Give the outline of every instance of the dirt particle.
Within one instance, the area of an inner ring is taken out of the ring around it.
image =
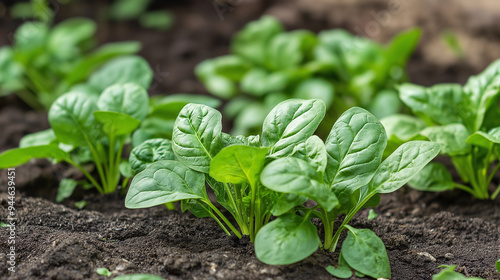
[[[427,261],[436,262],[436,258],[431,255],[430,253],[426,252],[420,252],[418,253],[417,254],[417,255],[425,257],[425,258]]]

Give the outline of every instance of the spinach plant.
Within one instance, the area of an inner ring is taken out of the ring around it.
[[[107,194],[115,191],[119,182],[121,172],[126,178],[122,185],[125,186],[128,179],[131,175],[127,170],[125,161],[122,157],[124,146],[129,139],[131,134],[149,114],[149,98],[146,90],[152,81],[153,73],[147,62],[139,56],[123,56],[112,60],[90,75],[86,83],[73,87],[71,92],[64,94],[55,101],[49,111],[48,117],[51,128],[47,130],[28,135],[22,138],[18,148],[9,150],[0,154],[0,168],[14,167],[25,163],[33,158],[47,158],[55,162],[67,162],[77,167],[100,193]],[[58,201],[69,197],[74,189],[78,184],[88,187],[88,182],[76,182],[71,179],[61,180],[58,196]],[[98,174],[99,180],[93,177],[86,166],[89,161],[93,163]]]
[[[475,277],[467,277],[462,274],[458,272],[455,272],[456,265],[442,265],[437,268],[443,268],[439,273],[432,276],[432,280],[484,280],[483,278]]]
[[[357,107],[347,110],[334,125],[326,143],[313,134],[324,117],[326,109],[325,103],[317,99],[309,100],[291,99],[278,104],[265,118],[261,136],[232,136],[221,132],[221,114],[208,106],[188,103],[181,111],[174,125],[172,140],[152,139],[135,148],[130,157],[131,167],[138,173],[133,180],[126,198],[125,205],[130,208],[143,208],[181,200],[182,209],[191,211],[197,217],[213,217],[228,235],[232,231],[236,236],[249,235],[259,259],[267,264],[288,264],[302,260],[318,249],[320,242],[318,231],[309,219],[320,218],[323,222],[325,234],[324,249],[334,251],[343,230],[348,228],[349,234],[342,247],[340,263],[342,268],[329,267],[329,271],[345,270],[351,272],[350,267],[363,274],[375,277],[390,278],[390,267],[383,243],[374,233],[366,229],[354,229],[347,224],[360,209],[377,205],[379,201],[379,194],[396,191],[438,154],[440,145],[426,141],[412,141],[401,146],[388,158],[382,162],[382,154],[386,144],[386,134],[382,125],[374,116],[363,109]],[[238,226],[239,230],[215,207],[208,197],[205,183],[214,191],[217,202],[231,213]],[[339,214],[347,214],[335,232],[334,222]],[[315,201],[317,206],[309,208],[303,206],[307,199]],[[269,223],[271,216],[279,217]]]
[[[231,54],[204,61],[196,67],[196,74],[211,94],[229,100],[224,110],[225,115],[234,120],[234,134],[245,134],[259,133],[265,115],[278,103],[289,98],[317,98],[324,101],[328,109],[324,121],[319,128],[318,134],[327,135],[331,125],[342,112],[353,106],[363,106],[380,118],[400,111],[401,107],[394,85],[406,80],[405,66],[408,59],[416,45],[420,35],[420,30],[410,30],[395,37],[389,45],[383,46],[367,39],[354,36],[343,30],[328,30],[317,34],[304,30],[285,32],[283,27],[274,17],[264,16],[260,20],[250,23],[234,37],[231,46]]]
[[[130,42],[110,43],[95,49],[96,42],[94,38],[96,25],[92,20],[84,18],[73,18],[62,22],[52,27],[48,23],[40,22],[26,22],[18,28],[14,35],[13,46],[5,46],[0,49],[0,96],[12,93],[16,94],[26,103],[34,109],[47,110],[56,99],[64,93],[71,91],[73,86],[85,81],[91,73],[108,61],[116,57],[134,53],[140,49],[140,44],[136,42]]]
[[[500,187],[495,187],[490,195],[489,189],[500,166],[500,109],[499,105],[500,93],[500,60],[490,65],[485,71],[478,75],[471,77],[464,86],[456,84],[441,84],[428,88],[412,84],[404,84],[399,87],[401,100],[412,110],[416,117],[399,115],[392,116],[382,120],[387,130],[390,140],[392,149],[404,142],[415,139],[428,139],[441,145],[441,153],[450,157],[455,168],[464,184],[454,182],[451,175],[441,163],[433,163],[427,166],[420,174],[410,181],[409,185],[416,189],[430,191],[442,191],[457,188],[465,191],[480,199],[495,199],[500,192]]]

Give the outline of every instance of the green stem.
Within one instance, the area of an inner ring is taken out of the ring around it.
[[[128,188],[127,189],[128,182],[130,179],[129,177],[125,177],[123,180],[121,186],[122,184],[121,195],[125,195]]]
[[[329,220],[328,215],[328,211],[327,213],[326,209],[322,208],[324,215],[322,218],[325,232],[325,241],[324,246],[325,248],[329,248],[332,246],[333,238],[333,228],[332,224]]]
[[[494,169],[489,176],[487,180],[488,185],[489,185],[494,177],[494,176],[498,171],[500,168],[500,161],[495,167]]]
[[[108,156],[109,161],[108,164],[109,164],[106,176],[107,182],[107,186],[106,193],[113,192],[109,189],[112,189],[114,184],[114,180],[115,175],[114,174],[115,164],[114,160],[115,156],[115,148],[116,144],[115,141],[115,137],[112,133],[109,137],[109,150],[108,148],[109,158]]]
[[[241,239],[242,235],[241,234],[227,219],[209,200],[204,200],[203,202],[210,206],[210,207],[227,225],[234,233],[237,237]]]
[[[491,200],[493,200],[499,195],[500,191],[500,186],[497,187],[497,188],[491,196]]]
[[[100,160],[97,152],[92,144],[89,140],[85,134],[85,139],[90,149],[92,156],[94,160],[95,165],[97,169],[103,185],[102,186],[102,190],[101,194],[106,194],[105,190],[107,189],[106,184],[107,184],[105,174],[103,170],[102,164]]]
[[[250,213],[250,241],[253,242],[255,237],[254,228],[255,218],[254,220],[255,214],[255,205],[256,193],[255,189],[251,184],[251,190],[252,194],[251,194]]]
[[[70,159],[67,159],[66,161],[79,169],[87,178],[97,189],[100,193],[103,193],[103,190],[99,183],[81,166]]]
[[[24,91],[22,90],[15,93],[15,94],[29,106],[35,110],[38,111],[43,111],[47,109],[38,101],[38,100],[35,94],[33,94],[29,91]]]
[[[245,224],[242,217],[238,207],[234,199],[233,194],[227,183],[223,183],[226,193],[228,194],[231,206],[233,209],[233,216],[240,227],[241,229],[242,227],[242,225]]]

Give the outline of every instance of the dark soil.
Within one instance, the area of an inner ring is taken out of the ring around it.
[[[215,222],[210,219],[200,219],[187,214],[167,210],[162,207],[138,210],[124,209],[122,199],[117,195],[104,197],[98,196],[87,196],[88,210],[79,211],[41,199],[18,195],[16,201],[17,218],[16,247],[17,272],[12,279],[107,279],[95,273],[96,268],[106,267],[116,275],[135,273],[149,273],[159,275],[167,279],[333,279],[323,268],[336,263],[337,255],[319,251],[300,263],[286,266],[268,266],[258,261],[253,251],[253,245],[246,239],[241,240],[225,235]],[[351,225],[360,228],[369,228],[381,237],[386,245],[392,268],[393,279],[428,279],[439,271],[436,267],[442,264],[457,264],[464,274],[489,279],[500,279],[492,264],[500,257],[500,203],[476,201],[462,196],[456,203],[433,204],[436,196],[403,190],[396,194],[384,196],[382,205],[374,210],[381,215],[369,222],[366,210],[353,220]],[[8,252],[8,227],[0,230],[0,252]],[[0,221],[7,221],[7,197],[4,193],[0,198]],[[2,270],[0,274],[1,279],[8,279],[9,272]],[[5,263],[5,255],[0,255],[0,262]],[[417,203],[409,204],[415,198]]]
[[[195,218],[190,214],[168,211],[161,207],[138,210],[124,209],[122,198],[118,194],[104,197],[79,191],[62,205],[53,203],[60,178],[82,176],[66,165],[54,165],[39,159],[16,169],[17,198],[16,203],[18,221],[16,247],[17,272],[12,279],[108,279],[95,273],[96,268],[106,267],[115,275],[135,273],[151,273],[170,279],[333,279],[323,268],[336,263],[338,255],[319,251],[300,263],[288,266],[267,266],[257,260],[250,242],[226,236],[213,220]],[[389,3],[399,1],[367,0],[346,1],[342,0],[262,0],[226,1],[186,0],[181,1],[155,1],[154,8],[168,8],[176,17],[175,27],[166,32],[142,29],[135,21],[109,22],[104,16],[107,1],[77,1],[72,5],[59,6],[56,16],[57,21],[74,16],[92,17],[99,22],[99,42],[138,40],[143,43],[142,55],[147,58],[155,71],[155,79],[151,93],[207,93],[193,75],[193,67],[204,59],[227,53],[231,36],[249,21],[268,13],[279,17],[288,29],[304,28],[316,31],[340,27],[385,43],[398,32],[417,25],[423,29],[422,40],[408,67],[412,82],[429,85],[439,82],[465,82],[467,77],[478,72],[500,56],[500,6],[493,0],[441,0],[405,1],[400,12],[391,14],[387,22],[376,19],[389,9]],[[350,224],[356,227],[371,229],[380,236],[386,245],[391,263],[393,279],[429,279],[440,270],[435,267],[442,264],[456,264],[463,274],[488,279],[500,279],[493,263],[500,258],[500,201],[477,201],[462,192],[424,193],[404,188],[394,194],[384,195],[380,206],[374,210],[380,215],[372,221],[367,220],[367,211],[360,213]],[[0,101],[0,152],[16,146],[23,135],[48,128],[46,114],[29,111],[24,104],[14,97],[2,97]],[[2,3],[14,1],[2,1],[0,5],[0,39],[0,45],[9,44],[12,33],[22,21],[9,19]],[[463,48],[463,57],[457,56],[444,44],[441,36],[446,29],[454,32]],[[6,171],[0,171],[0,221],[7,221]],[[7,228],[0,229],[0,263],[5,263],[9,248]],[[76,210],[73,203],[83,199],[89,203],[84,210]],[[379,24],[378,32],[366,32],[374,20]],[[2,264],[0,279],[10,279]]]

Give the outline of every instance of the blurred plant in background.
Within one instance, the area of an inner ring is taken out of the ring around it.
[[[84,18],[72,18],[53,26],[47,22],[37,21],[24,23],[15,31],[13,45],[0,48],[0,96],[14,93],[34,109],[47,110],[55,99],[79,83],[84,82],[91,73],[104,63],[118,56],[136,53],[140,48],[140,42],[128,42],[110,43],[97,48],[95,38],[96,24],[92,20]]]
[[[264,16],[260,19],[250,23],[234,37],[231,46],[231,54],[204,61],[196,67],[196,75],[204,84],[210,93],[224,99],[229,100],[224,111],[225,115],[234,120],[234,134],[258,134],[263,118],[277,103],[290,98],[318,98],[323,100],[328,108],[326,117],[319,129],[319,135],[326,136],[328,129],[341,113],[350,107],[359,106],[366,108],[376,116],[380,118],[399,112],[403,107],[393,86],[407,80],[406,64],[417,44],[421,30],[413,29],[397,35],[386,47],[367,39],[354,36],[343,30],[336,29],[323,31],[317,34],[304,30],[286,32],[280,22],[270,16]]]
[[[153,1],[149,0],[138,1],[136,0],[115,0],[110,7],[110,18],[116,20],[137,20],[142,27],[155,29],[161,31],[169,29],[175,20],[173,16],[168,10],[162,10],[146,11]]]

